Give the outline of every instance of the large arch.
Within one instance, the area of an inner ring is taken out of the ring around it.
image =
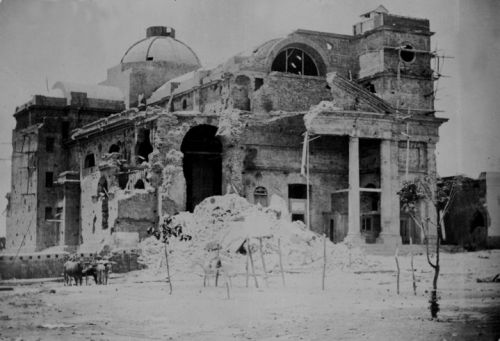
[[[266,57],[266,66],[269,71],[271,71],[274,63],[279,54],[288,49],[297,49],[303,51],[310,56],[313,60],[317,69],[318,76],[325,76],[327,72],[327,63],[328,57],[322,47],[318,44],[306,38],[298,36],[292,36],[276,42],[269,51]]]
[[[183,163],[183,170],[186,183],[186,209],[191,212],[197,204],[207,197],[215,195],[220,195],[222,192],[222,142],[216,137],[217,127],[205,124],[192,127],[186,134],[181,145],[181,150],[184,154]]]

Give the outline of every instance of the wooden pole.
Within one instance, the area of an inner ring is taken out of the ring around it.
[[[417,295],[416,290],[416,284],[414,268],[414,259],[412,247],[412,237],[410,237],[410,246],[411,264],[412,277],[413,287],[414,295]]]
[[[399,245],[396,249],[395,255],[395,259],[397,268],[397,293],[399,296],[400,289],[399,291],[400,285],[400,270],[398,257],[399,247]]]
[[[172,292],[172,283],[169,270],[168,253],[167,247],[167,243],[164,243],[164,249],[166,258],[167,274],[167,278],[169,285],[170,292],[169,293],[171,296]]]
[[[230,291],[229,284],[227,279],[226,277],[225,284],[226,282],[227,295],[227,299],[230,299]]]
[[[247,251],[246,256],[246,267],[245,265],[246,273],[246,286],[248,289],[249,285],[249,249],[248,238],[246,241]]]
[[[247,238],[248,252],[252,273],[253,278],[254,276],[254,280],[256,288],[258,288],[258,283],[257,278],[255,273],[255,269],[253,259],[250,245],[249,238]]]
[[[267,275],[267,271],[264,256],[263,252],[263,248],[262,237],[259,237],[259,248],[261,259],[262,264],[264,273],[264,278],[266,285],[266,287],[270,287],[269,286]]]
[[[307,138],[306,153],[306,193],[307,197],[306,204],[306,226],[309,231],[311,229],[310,222],[310,189],[309,191],[310,185],[310,169],[309,161],[310,163],[309,156],[309,146],[310,148],[309,142],[309,138]]]
[[[323,263],[322,282],[322,289],[324,292],[325,288],[325,284],[326,268],[326,264],[327,260],[326,255],[326,234],[324,234],[323,239]]]
[[[281,247],[280,238],[278,238],[278,243],[279,261],[280,269],[282,280],[283,285],[285,288],[285,280],[283,267],[282,260],[282,256]]]

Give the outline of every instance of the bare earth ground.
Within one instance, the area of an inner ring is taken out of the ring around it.
[[[153,276],[146,270],[113,277],[109,286],[64,287],[60,282],[46,282],[14,287],[14,291],[0,291],[0,340],[425,340],[500,340],[500,283],[476,283],[476,278],[492,276],[500,272],[500,250],[467,253],[442,253],[442,274],[439,280],[441,301],[438,321],[429,320],[428,298],[433,274],[423,255],[416,256],[417,296],[412,293],[409,256],[400,257],[401,271],[401,294],[396,296],[394,256],[367,256],[375,263],[358,274],[348,267],[327,272],[326,291],[321,291],[321,269],[286,275],[286,288],[282,286],[280,274],[271,274],[268,288],[259,277],[259,289],[254,288],[252,278],[248,289],[245,284],[245,276],[241,274],[232,278],[231,297],[227,299],[225,287],[220,286],[203,288],[201,276],[176,273],[173,278],[174,292],[170,296],[163,276]]]

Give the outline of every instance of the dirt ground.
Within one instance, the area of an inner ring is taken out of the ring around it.
[[[346,267],[327,272],[324,292],[321,288],[321,268],[295,273],[286,273],[286,288],[279,273],[270,274],[268,287],[259,276],[259,289],[255,288],[252,277],[247,289],[245,275],[240,273],[231,278],[230,299],[224,286],[214,287],[213,278],[209,287],[203,288],[202,277],[197,274],[176,273],[173,277],[173,294],[169,295],[168,286],[163,275],[156,275],[147,270],[113,276],[108,286],[65,286],[60,282],[42,282],[25,285],[18,283],[2,283],[14,287],[14,291],[0,291],[0,340],[430,340],[500,340],[500,283],[477,283],[475,279],[500,274],[500,250],[466,253],[442,253],[442,273],[439,280],[440,309],[438,321],[431,320],[428,299],[433,275],[423,255],[415,256],[417,295],[413,294],[409,256],[400,257],[401,271],[400,295],[397,295],[394,256],[370,256],[370,266],[362,270]]]

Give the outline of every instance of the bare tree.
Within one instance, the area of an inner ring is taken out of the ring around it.
[[[457,185],[461,182],[460,178],[447,181],[430,177],[424,177],[404,181],[402,188],[398,193],[400,197],[401,205],[402,209],[407,213],[423,233],[426,246],[426,255],[428,264],[434,269],[433,285],[431,293],[430,306],[431,314],[432,318],[437,318],[437,314],[439,310],[437,291],[438,280],[440,271],[440,246],[443,240],[443,232],[442,219],[446,214],[457,191]],[[437,219],[434,221],[428,216],[422,215],[418,208],[421,202],[430,203],[435,210]],[[429,248],[430,232],[430,227],[434,227],[436,232],[435,256],[435,260],[432,261]]]
[[[172,283],[170,273],[169,261],[168,256],[169,252],[168,250],[169,240],[172,238],[177,238],[182,241],[187,241],[193,238],[189,235],[184,233],[183,228],[181,224],[175,224],[175,213],[173,216],[167,215],[163,217],[163,222],[158,226],[154,227],[150,227],[147,232],[151,234],[164,243],[164,251],[166,260],[167,274],[167,279],[169,284],[170,294],[172,294]]]

